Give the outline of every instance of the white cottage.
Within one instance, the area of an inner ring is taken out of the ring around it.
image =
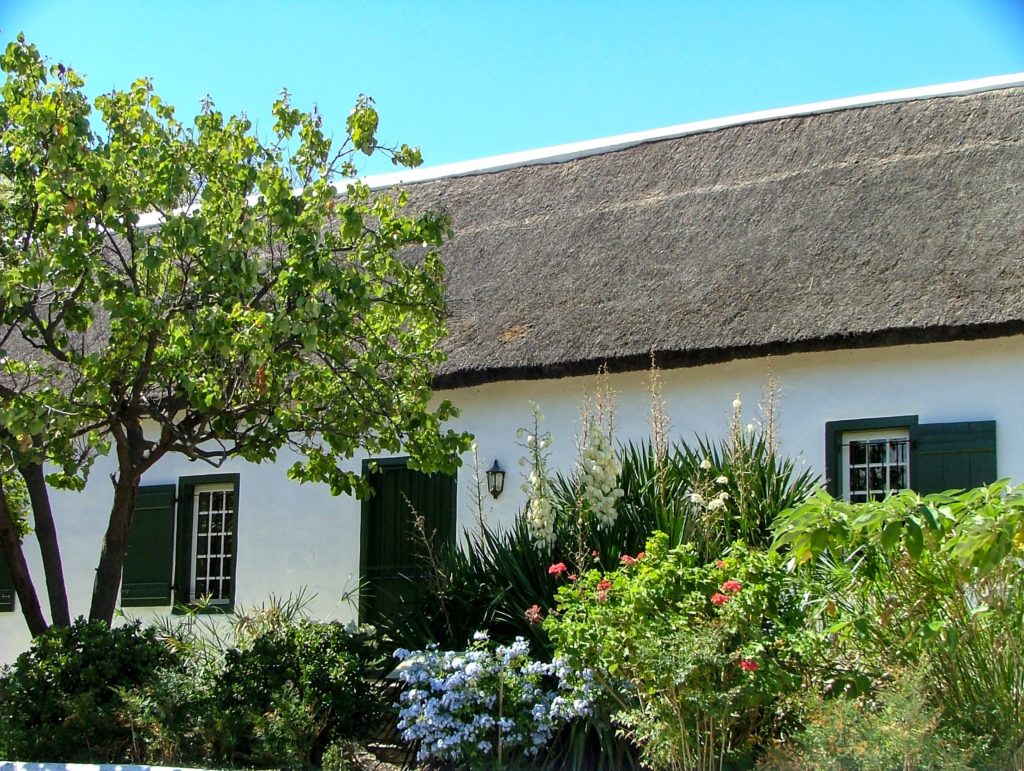
[[[456,235],[446,248],[451,315],[447,362],[437,374],[436,387],[463,410],[454,427],[474,432],[484,466],[496,460],[510,472],[505,494],[487,504],[493,522],[509,522],[521,505],[515,432],[530,421],[529,401],[540,403],[554,438],[552,466],[570,468],[578,404],[599,365],[607,363],[618,398],[617,435],[621,441],[647,436],[649,354],[656,351],[675,434],[721,435],[735,393],[755,402],[770,369],[782,387],[779,435],[783,449],[826,477],[833,491],[855,499],[904,484],[927,491],[1024,475],[1024,137],[1024,74],[766,112],[400,175],[417,202],[449,210]],[[406,556],[410,526],[403,491],[451,537],[473,525],[476,508],[468,465],[455,478],[425,477],[388,458],[372,481],[380,494],[366,504],[286,479],[290,458],[258,467],[234,460],[215,470],[169,455],[145,475],[121,592],[125,614],[147,618],[168,613],[173,603],[212,591],[224,605],[250,605],[303,588],[316,596],[309,610],[322,619],[354,620],[358,608],[342,598],[364,578],[380,589]],[[53,499],[72,612],[85,612],[109,504],[108,460],[100,459],[83,494],[55,493]],[[30,641],[5,569],[0,569],[0,661],[11,661]],[[379,607],[367,595],[364,616]]]

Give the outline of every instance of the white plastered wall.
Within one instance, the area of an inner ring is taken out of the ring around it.
[[[996,420],[999,475],[1024,480],[1024,335],[997,339],[798,354],[663,371],[661,377],[673,437],[722,436],[737,393],[744,403],[745,421],[756,418],[756,405],[770,370],[781,388],[778,433],[783,450],[820,473],[823,469],[825,421],[916,413],[922,422]],[[227,463],[219,472],[240,473],[236,604],[249,607],[302,588],[317,596],[308,609],[316,618],[352,621],[355,607],[341,601],[342,594],[354,588],[358,579],[360,503],[349,497],[332,498],[324,485],[300,485],[287,479],[286,470],[295,459],[283,454],[275,464]],[[596,386],[593,376],[554,380],[512,381],[441,392],[463,410],[452,426],[476,434],[482,472],[496,458],[508,473],[504,494],[496,501],[484,493],[485,515],[494,524],[509,523],[524,502],[516,429],[531,425],[530,401],[536,401],[546,417],[542,429],[552,433],[551,468],[570,471],[576,456],[574,441],[582,395]],[[83,494],[55,493],[53,500],[73,615],[87,613],[92,579],[110,501],[110,459],[100,459]],[[609,382],[617,393],[617,440],[640,440],[648,436],[649,396],[647,372],[612,375]],[[0,662],[13,660],[30,642],[21,613],[0,614]],[[144,484],[176,483],[178,477],[218,472],[203,465],[172,457],[163,460],[145,476]],[[469,455],[459,475],[459,527],[473,528],[476,517]],[[45,590],[35,541],[29,537],[25,549],[44,604]],[[165,611],[132,608],[128,614],[148,619]]]

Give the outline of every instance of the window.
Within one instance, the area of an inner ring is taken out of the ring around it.
[[[129,536],[122,581],[121,606],[189,605],[206,596],[212,606],[227,609],[234,606],[239,478],[237,474],[223,474],[180,478],[177,485],[141,486],[138,490],[135,513]]]
[[[235,487],[231,483],[195,485],[192,496],[192,559],[190,563],[192,579],[189,588],[189,600],[194,601],[207,596],[214,605],[231,604],[233,572],[235,509]]]
[[[842,451],[843,490],[845,499],[851,502],[864,502],[870,500],[881,500],[891,493],[910,487],[909,468],[909,431],[905,428],[871,432],[845,432],[842,438]]]
[[[826,424],[826,485],[831,495],[855,502],[882,499],[891,492],[909,488],[923,494],[980,486],[996,481],[996,429],[994,421],[921,424],[917,415],[835,421]]]

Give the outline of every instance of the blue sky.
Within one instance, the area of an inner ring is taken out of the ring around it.
[[[288,88],[296,105],[309,109],[315,102],[336,134],[358,93],[377,99],[383,139],[421,145],[427,166],[833,98],[1024,71],[1024,3],[1019,0],[693,0],[637,2],[411,2],[212,2],[0,0],[0,33],[6,42],[22,30],[47,55],[84,73],[93,96],[146,74],[183,119],[194,114],[205,93],[225,112],[245,112],[260,125],[269,126],[269,107],[282,87]],[[388,168],[370,163],[366,173]]]

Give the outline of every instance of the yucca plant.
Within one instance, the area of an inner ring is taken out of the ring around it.
[[[509,642],[519,634],[531,640],[540,656],[551,656],[551,646],[539,624],[527,618],[527,611],[535,605],[543,615],[555,607],[555,591],[570,576],[594,568],[609,570],[617,566],[624,555],[635,556],[655,530],[668,533],[670,544],[693,543],[704,561],[719,557],[738,539],[760,548],[771,543],[770,524],[779,512],[803,502],[817,479],[807,470],[799,470],[792,459],[780,457],[767,430],[735,431],[718,443],[699,438],[692,445],[680,441],[660,454],[651,442],[619,446],[621,496],[615,523],[603,529],[582,515],[579,475],[556,475],[550,486],[555,518],[554,546],[538,545],[523,516],[505,530],[483,525],[463,545],[436,552],[431,566],[433,592],[417,610],[389,623],[387,633],[406,647],[421,647],[432,642],[455,647],[466,645],[476,630],[487,629],[494,640]],[[551,575],[549,569],[562,562],[566,571]]]

